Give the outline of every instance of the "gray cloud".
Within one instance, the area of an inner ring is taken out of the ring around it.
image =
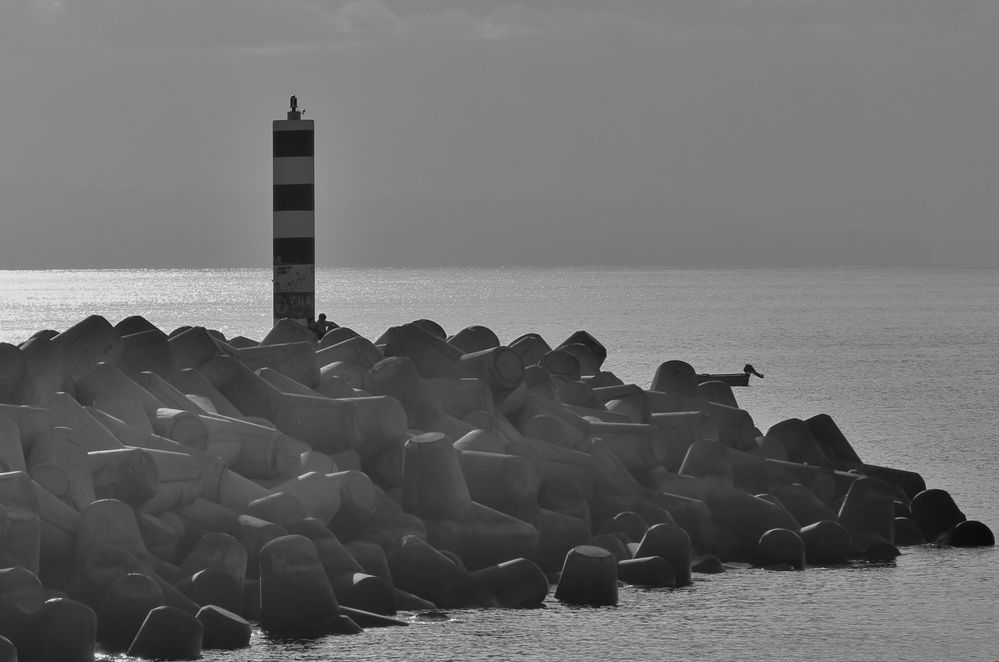
[[[4,36],[18,41],[20,46],[40,42],[43,47],[61,46],[66,47],[96,46],[139,49],[160,48],[247,48],[293,43],[298,44],[328,41],[335,32],[336,24],[329,14],[311,5],[292,0],[98,0],[61,1],[53,0],[11,0],[0,7],[0,25],[6,26]]]
[[[452,40],[496,40],[508,37],[589,35],[602,30],[626,30],[675,36],[676,29],[711,28],[744,30],[775,27],[804,27],[930,25],[935,29],[963,18],[994,14],[996,9],[986,0],[713,0],[538,0],[529,6],[505,0],[206,0],[84,0],[72,3],[65,0],[9,0],[0,6],[0,32],[9,46],[90,44],[111,47],[146,48],[159,47],[269,49],[294,46],[317,46],[375,40],[447,41]]]

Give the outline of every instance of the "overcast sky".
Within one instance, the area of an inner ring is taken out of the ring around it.
[[[892,263],[999,264],[999,2],[993,0],[146,0],[0,0],[0,268],[146,266],[270,266],[271,256],[271,119],[283,118],[292,92],[317,125],[317,263],[321,266],[575,265],[804,265]]]

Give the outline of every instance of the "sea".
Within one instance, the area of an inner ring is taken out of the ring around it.
[[[539,333],[553,346],[578,330],[586,330],[608,348],[606,367],[626,382],[648,387],[660,363],[681,358],[700,372],[738,372],[749,362],[763,375],[735,394],[762,432],[782,420],[826,413],[833,418],[865,462],[919,472],[929,487],[947,489],[967,517],[999,529],[999,268],[959,267],[880,268],[746,269],[719,270],[584,268],[562,269],[318,269],[316,282],[317,311],[373,340],[391,326],[422,318],[434,319],[452,334],[469,325],[487,325],[506,343],[527,332]],[[860,564],[782,572],[732,565],[719,575],[695,575],[692,586],[674,590],[621,587],[617,607],[587,608],[564,606],[549,595],[543,608],[530,610],[454,610],[438,621],[400,613],[410,625],[309,641],[273,640],[255,630],[250,648],[233,652],[204,651],[204,659],[225,662],[332,660],[394,661],[577,660],[823,660],[999,660],[999,552],[996,548],[958,549],[907,546],[894,563]],[[114,322],[139,314],[167,332],[181,325],[202,325],[232,335],[261,339],[273,323],[270,269],[0,270],[0,341],[17,344],[42,329],[61,330],[94,313]]]

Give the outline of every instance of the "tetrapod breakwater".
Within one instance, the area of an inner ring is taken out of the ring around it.
[[[0,344],[0,534],[0,631],[8,660],[92,659],[96,650],[162,659],[196,659],[204,648],[246,646],[254,624],[273,636],[315,637],[407,623],[398,614],[470,607],[529,608],[551,600],[598,606],[616,604],[619,581],[644,586],[683,586],[694,573],[723,572],[725,563],[736,561],[778,570],[857,562],[889,562],[907,545],[991,546],[995,539],[986,524],[968,519],[943,488],[927,487],[917,472],[864,463],[829,415],[782,421],[762,433],[725,383],[700,380],[692,366],[678,359],[663,362],[646,389],[603,370],[607,349],[585,330],[554,344],[534,333],[503,342],[488,328],[473,325],[450,334],[430,319],[401,324],[370,340],[342,326],[321,336],[290,320],[281,320],[260,341],[193,326],[164,331],[137,315],[116,323],[93,315],[62,331],[42,330],[20,345]]]

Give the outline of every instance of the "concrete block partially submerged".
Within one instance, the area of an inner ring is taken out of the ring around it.
[[[303,638],[315,638],[329,633],[331,622],[339,613],[339,606],[314,546],[308,538],[298,535],[288,535],[274,539],[260,549],[260,566],[261,628],[276,636]]]
[[[201,655],[204,628],[201,623],[194,615],[170,606],[160,606],[149,611],[127,652],[129,656],[151,659],[192,660],[199,659]]]
[[[594,606],[615,606],[618,600],[617,575],[617,561],[613,555],[605,549],[589,545],[583,545],[572,548],[566,555],[555,593],[555,598],[568,604]]]

